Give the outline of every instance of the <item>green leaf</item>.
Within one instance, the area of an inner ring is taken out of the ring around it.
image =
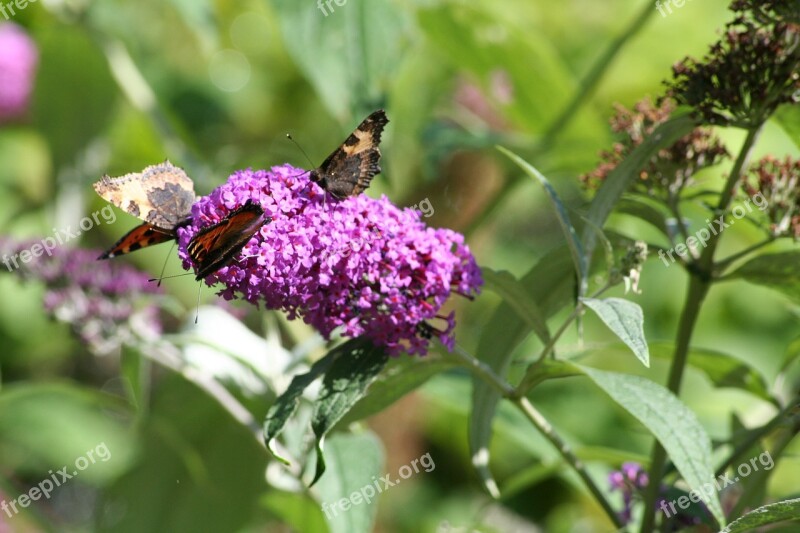
[[[337,352],[333,350],[324,357],[313,364],[309,372],[295,376],[286,391],[278,397],[267,413],[264,425],[264,437],[268,449],[276,459],[288,465],[289,461],[277,454],[272,445],[272,440],[279,436],[289,418],[294,414],[298,407],[301,395],[306,388],[321,375],[329,369],[333,362]]]
[[[796,146],[800,148],[800,107],[796,104],[789,104],[779,107],[774,116],[781,127],[795,144]]]
[[[638,177],[640,171],[659,150],[670,146],[680,138],[689,133],[696,125],[693,119],[688,115],[681,115],[673,118],[660,126],[625,158],[607,177],[598,191],[590,206],[587,218],[597,227],[603,227],[609,215],[631,183]],[[584,230],[582,240],[586,255],[591,257],[596,243],[596,233],[589,224]]]
[[[789,368],[800,356],[800,337],[797,337],[790,342],[785,351],[779,370],[781,373],[786,372]]]
[[[650,431],[665,449],[678,471],[689,486],[700,494],[705,483],[713,483],[715,476],[711,461],[711,440],[692,411],[667,389],[642,377],[603,371],[580,365],[572,364],[575,368],[584,374]],[[712,496],[704,500],[711,512],[720,524],[726,523],[719,500],[718,495],[715,490]]]
[[[608,298],[604,299],[582,298],[582,303],[594,311],[609,328],[613,332],[627,345],[644,365],[649,368],[649,353],[643,330],[643,313],[641,307],[636,303],[620,298]]]
[[[800,520],[800,498],[773,503],[763,506],[753,510],[736,520],[732,522],[724,529],[719,533],[741,533],[749,532],[758,527],[790,520],[795,521]]]
[[[323,2],[324,10],[296,0],[273,0],[270,4],[276,11],[287,51],[333,116],[344,122],[349,122],[353,114],[361,116],[383,104],[383,95],[401,57],[405,21],[404,14],[390,0],[354,0],[346,5]]]
[[[326,454],[329,465],[328,474],[321,479],[315,488],[331,533],[346,533],[373,530],[379,492],[376,488],[375,484],[381,473],[384,465],[384,452],[380,441],[371,431],[359,434],[335,434],[328,440]],[[382,482],[378,488],[384,488]]]
[[[79,475],[82,480],[91,484],[102,484],[115,478],[127,469],[135,452],[126,424],[132,417],[132,410],[115,396],[72,385],[27,383],[6,385],[0,394],[0,455],[5,469],[27,475],[32,479],[47,478],[47,470],[75,464],[77,459],[85,457],[90,450],[101,452],[105,448],[110,459],[94,461]]]
[[[568,247],[562,246],[547,253],[520,281],[521,289],[541,310],[545,318],[551,316],[574,298],[575,286],[575,272]],[[510,303],[504,301],[497,308],[480,338],[476,356],[501,376],[506,376],[515,350],[532,330]],[[468,434],[472,462],[487,491],[495,497],[499,497],[499,491],[489,469],[489,447],[492,436],[492,426],[500,396],[494,388],[479,380],[474,380]]]
[[[357,338],[351,340],[336,348],[334,361],[324,376],[318,398],[315,402],[311,425],[316,437],[316,445],[318,454],[316,472],[311,485],[317,482],[325,471],[326,465],[323,453],[323,442],[326,434],[366,393],[367,389],[387,363],[388,357],[384,349],[376,346],[368,339]]]
[[[111,118],[117,90],[105,58],[94,42],[87,37],[87,32],[80,31],[75,25],[53,25],[36,38],[40,51],[41,63],[38,71],[33,101],[33,124],[47,138],[53,154],[54,167],[58,169],[73,162],[90,142],[102,133]],[[81,105],[75,105],[75,101],[80,101]],[[73,61],[80,56],[81,61]]]
[[[546,321],[537,303],[531,299],[522,283],[515,278],[508,272],[504,271],[498,272],[488,268],[482,268],[482,274],[486,289],[497,294],[516,311],[518,316],[523,319],[530,329],[534,331],[541,340],[546,343],[550,340],[550,335]]]
[[[365,396],[358,401],[338,424],[344,426],[356,421],[369,417],[381,411],[402,397],[424,384],[432,377],[455,366],[453,362],[445,361],[430,355],[426,358],[408,357],[391,358],[385,369],[370,386]]]
[[[500,2],[425,2],[433,7],[418,11],[419,26],[425,37],[433,44],[438,56],[445,58],[452,70],[467,73],[468,78],[482,88],[495,109],[524,131],[536,135],[543,135],[558,113],[566,107],[579,84],[572,71],[551,41],[539,32],[534,31],[517,16],[517,11],[508,4]],[[596,146],[607,138],[605,125],[592,110],[585,107],[577,114],[569,129],[569,140],[580,146]],[[498,81],[514,88],[514,97],[507,101],[495,103]],[[587,150],[564,150],[564,165],[576,165],[575,160],[586,155]],[[531,65],[535,65],[537,83],[530,83]]]
[[[525,173],[536,180],[543,186],[555,208],[557,217],[568,246],[570,250],[575,267],[575,271],[579,273],[579,296],[585,295],[587,280],[588,262],[581,242],[570,220],[566,209],[555,190],[544,175],[531,165],[517,155],[501,146],[497,146],[498,150],[505,155],[521,168]]]
[[[760,255],[748,261],[724,279],[743,279],[751,283],[776,289],[796,301],[800,301],[800,271],[797,267],[800,262],[800,251],[789,251],[785,252]]]
[[[326,524],[324,515],[318,503],[310,497],[309,493],[296,493],[273,490],[265,494],[260,501],[261,507],[267,510],[271,516],[276,517],[292,531],[303,532],[311,532],[326,531]]]
[[[666,237],[670,237],[670,231],[667,225],[665,215],[657,208],[638,198],[631,197],[621,199],[614,209],[617,212],[635,217],[647,223],[658,230]]]
[[[769,393],[769,388],[765,377],[753,368],[722,352],[701,348],[693,348],[689,350],[688,365],[706,374],[715,387],[731,387],[744,390],[773,404],[774,400]],[[674,353],[674,343],[662,342],[649,344],[650,352],[653,357],[670,361]]]
[[[269,488],[264,477],[269,457],[250,428],[240,423],[215,399],[191,382],[176,374],[169,374],[160,380],[152,399],[149,414],[138,429],[141,448],[132,467],[105,492],[101,508],[115,512],[97,512],[97,525],[91,530],[101,532],[130,533],[149,531],[243,531],[252,520],[260,498]]]

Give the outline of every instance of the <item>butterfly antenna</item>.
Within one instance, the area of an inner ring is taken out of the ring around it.
[[[195,324],[197,324],[199,319],[199,308],[200,298],[202,286],[202,280],[199,284],[198,289],[196,305],[196,311]]]
[[[164,274],[169,257],[176,244],[174,240],[166,257],[159,276],[157,286],[159,287],[161,286],[161,282],[164,278]]]
[[[190,275],[194,275],[193,273],[189,272],[188,273],[178,274],[176,275],[164,276],[157,278],[152,278],[148,279],[149,282],[158,281],[160,286],[160,284],[161,280],[187,276]]]
[[[316,166],[311,160],[307,154],[299,144],[291,135],[287,133],[286,136],[292,143],[294,143],[301,152],[303,154],[310,164],[312,168],[316,167]]]

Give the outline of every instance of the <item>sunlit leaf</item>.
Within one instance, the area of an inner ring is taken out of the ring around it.
[[[643,325],[644,319],[641,307],[636,303],[620,298],[611,298],[601,299],[583,298],[582,303],[594,311],[601,319],[633,352],[636,356],[645,366],[649,368],[649,350],[644,335]]]
[[[755,284],[775,289],[796,301],[800,301],[800,270],[797,266],[800,262],[800,251],[789,251],[777,253],[760,255],[748,261],[724,279],[734,279],[739,278]]]
[[[335,434],[328,441],[326,447],[326,461],[329,465],[328,472],[315,486],[324,515],[332,533],[347,533],[361,531],[372,531],[377,510],[377,502],[384,485],[379,479],[384,465],[384,452],[380,440],[371,432],[356,434]]]
[[[580,365],[572,365],[582,372],[650,431],[664,448],[677,469],[691,488],[700,494],[704,484],[713,483],[715,476],[711,461],[711,440],[693,412],[667,389],[642,377],[599,370]],[[725,520],[717,492],[713,490],[713,495],[704,500],[709,509],[720,524],[724,524]]]
[[[326,462],[323,453],[324,437],[366,393],[367,389],[387,363],[388,357],[384,348],[376,346],[368,339],[353,339],[335,349],[337,353],[333,363],[327,370],[324,375],[318,398],[315,402],[311,423],[317,442],[317,466],[312,485],[322,476],[326,469]]]
[[[753,531],[756,527],[788,521],[796,521],[800,520],[800,498],[773,503],[763,506],[753,510],[736,520],[730,523],[727,527],[720,531],[720,533],[743,533]]]

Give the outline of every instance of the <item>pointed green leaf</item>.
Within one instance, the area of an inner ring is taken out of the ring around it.
[[[522,283],[512,276],[509,272],[503,271],[498,272],[488,268],[482,268],[482,274],[486,289],[495,293],[514,309],[519,317],[523,319],[530,329],[534,331],[544,343],[549,342],[550,334],[544,317],[538,305],[529,295]]]
[[[688,115],[681,115],[673,118],[661,125],[626,157],[606,178],[594,198],[590,206],[587,218],[597,227],[603,228],[607,218],[631,183],[639,176],[639,172],[658,151],[670,146],[680,138],[689,133],[696,125],[694,120]],[[590,224],[585,229],[582,236],[582,240],[587,256],[591,256],[596,243],[596,234]]]
[[[678,471],[689,486],[699,494],[705,494],[702,490],[704,483],[713,483],[715,476],[711,461],[711,440],[692,411],[667,389],[642,377],[598,370],[581,365],[573,364],[575,368],[584,374],[650,431],[665,449]],[[711,512],[720,524],[725,524],[725,519],[717,493],[715,491],[705,502]]]
[[[639,198],[633,197],[625,197],[614,208],[616,212],[623,213],[637,218],[647,223],[660,231],[665,237],[670,237],[670,231],[667,226],[665,214],[660,210]]]
[[[373,530],[377,508],[378,492],[375,487],[375,480],[380,477],[384,464],[384,453],[380,440],[371,432],[356,434],[347,434],[337,433],[328,440],[326,453],[329,466],[328,475],[324,476],[315,487],[322,508],[331,533],[346,533]],[[350,499],[350,506],[346,511],[337,503],[343,499]]]
[[[774,116],[778,123],[799,149],[800,147],[800,106],[793,104],[789,104],[779,107]]]
[[[583,298],[582,303],[594,311],[609,328],[613,332],[627,345],[644,365],[649,368],[649,353],[643,330],[643,313],[641,307],[636,303],[620,298],[611,298],[601,299]]]
[[[97,513],[97,525],[89,529],[102,533],[132,533],[163,531],[185,532],[208,531],[245,531],[255,518],[254,513],[258,501],[269,488],[264,474],[270,458],[254,437],[251,429],[235,419],[221,403],[181,375],[171,373],[159,380],[159,386],[154,388],[149,415],[138,424],[134,438],[139,448],[125,473],[103,491],[103,508],[118,511]],[[112,456],[109,466],[117,461],[117,450],[109,446]],[[81,424],[81,419],[65,418],[64,423]],[[162,481],[155,485],[154,478]],[[75,430],[85,430],[80,425]]]
[[[796,301],[800,301],[800,271],[797,267],[800,262],[800,251],[790,251],[786,252],[759,255],[745,263],[724,279],[733,279],[740,278],[752,283],[776,289]]]
[[[544,188],[554,206],[558,220],[569,247],[576,270],[579,274],[579,295],[584,295],[585,287],[587,277],[588,263],[582,244],[570,220],[566,209],[555,190],[545,176],[535,168],[520,157],[502,146],[497,146],[498,150],[505,155],[521,168],[525,173],[539,182]]]
[[[540,308],[545,319],[555,313],[574,299],[576,275],[568,248],[564,245],[547,253],[520,281],[521,289]],[[506,376],[515,349],[531,332],[530,326],[519,315],[509,302],[504,301],[497,308],[480,338],[477,350],[477,358],[489,366],[500,376]],[[500,396],[494,388],[479,380],[474,380],[473,386],[468,437],[473,464],[487,491],[495,497],[499,497],[499,491],[489,469],[489,447],[492,436],[492,425]]]
[[[361,398],[338,424],[343,426],[376,414],[425,383],[432,377],[455,366],[453,362],[441,360],[431,354],[424,358],[412,357],[400,357],[390,359],[385,370],[370,386],[365,396]]]
[[[343,121],[352,122],[352,114],[357,114],[356,120],[381,105],[386,88],[401,58],[403,34],[408,26],[403,12],[391,0],[354,1],[347,5],[328,2],[311,6],[296,0],[273,0],[270,4],[276,11],[287,51],[332,115]]]
[[[763,506],[753,510],[731,523],[724,529],[719,533],[740,533],[751,532],[757,527],[791,520],[796,521],[800,520],[800,498],[773,503]]]
[[[704,373],[715,387],[726,387],[738,388],[774,404],[774,400],[769,393],[769,388],[766,378],[755,369],[722,352],[703,348],[691,348],[689,352],[688,365]],[[658,342],[649,344],[650,354],[655,358],[669,360],[673,357],[675,347],[673,343],[665,342]]]
[[[326,465],[323,453],[323,443],[326,433],[366,394],[366,390],[386,365],[388,357],[384,348],[375,346],[370,339],[357,338],[349,341],[335,349],[336,355],[333,363],[324,375],[319,395],[315,403],[311,424],[315,435],[318,455],[316,472],[311,485],[315,483],[325,471]]]
[[[264,425],[264,436],[267,447],[274,457],[285,464],[289,464],[288,460],[278,455],[272,445],[272,441],[280,434],[289,418],[294,414],[299,405],[300,398],[304,390],[316,379],[331,367],[337,351],[333,350],[324,357],[313,364],[309,372],[295,376],[286,391],[278,397],[267,413]]]

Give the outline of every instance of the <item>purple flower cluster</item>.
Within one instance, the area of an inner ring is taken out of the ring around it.
[[[609,483],[612,491],[621,491],[623,496],[624,506],[623,510],[620,514],[621,521],[626,524],[631,521],[634,496],[648,486],[648,476],[646,472],[640,464],[633,462],[627,462],[622,465],[621,470],[611,472],[608,477]]]
[[[199,229],[217,222],[250,199],[260,204],[272,221],[257,232],[236,259],[207,278],[209,284],[220,282],[226,286],[220,293],[226,299],[241,297],[257,305],[262,301],[268,309],[282,309],[292,319],[300,317],[327,338],[337,328],[348,337],[366,336],[392,354],[404,352],[423,355],[427,352],[429,340],[435,334],[451,350],[453,345],[454,313],[444,314],[440,310],[453,292],[469,298],[477,293],[482,282],[480,271],[462,235],[450,230],[427,228],[416,210],[398,208],[385,197],[375,199],[362,195],[336,201],[308,179],[308,173],[288,165],[265,170],[244,170],[232,174],[226,183],[194,204],[191,225],[178,230],[179,253],[187,269],[192,266],[186,250],[189,242]]]
[[[12,23],[2,23],[0,27],[0,123],[18,117],[26,112],[34,81],[36,69],[38,62],[38,51],[34,42],[20,26]]]
[[[99,250],[67,248],[58,248],[50,256],[42,255],[12,271],[24,280],[38,281],[45,285],[44,304],[45,311],[57,320],[70,324],[73,330],[95,355],[106,355],[135,338],[152,340],[161,333],[158,305],[142,296],[161,294],[161,289],[149,282],[147,274],[123,263],[107,261],[101,262],[95,261]],[[39,241],[19,242],[3,236],[0,240],[0,256],[11,255],[30,248]]]

